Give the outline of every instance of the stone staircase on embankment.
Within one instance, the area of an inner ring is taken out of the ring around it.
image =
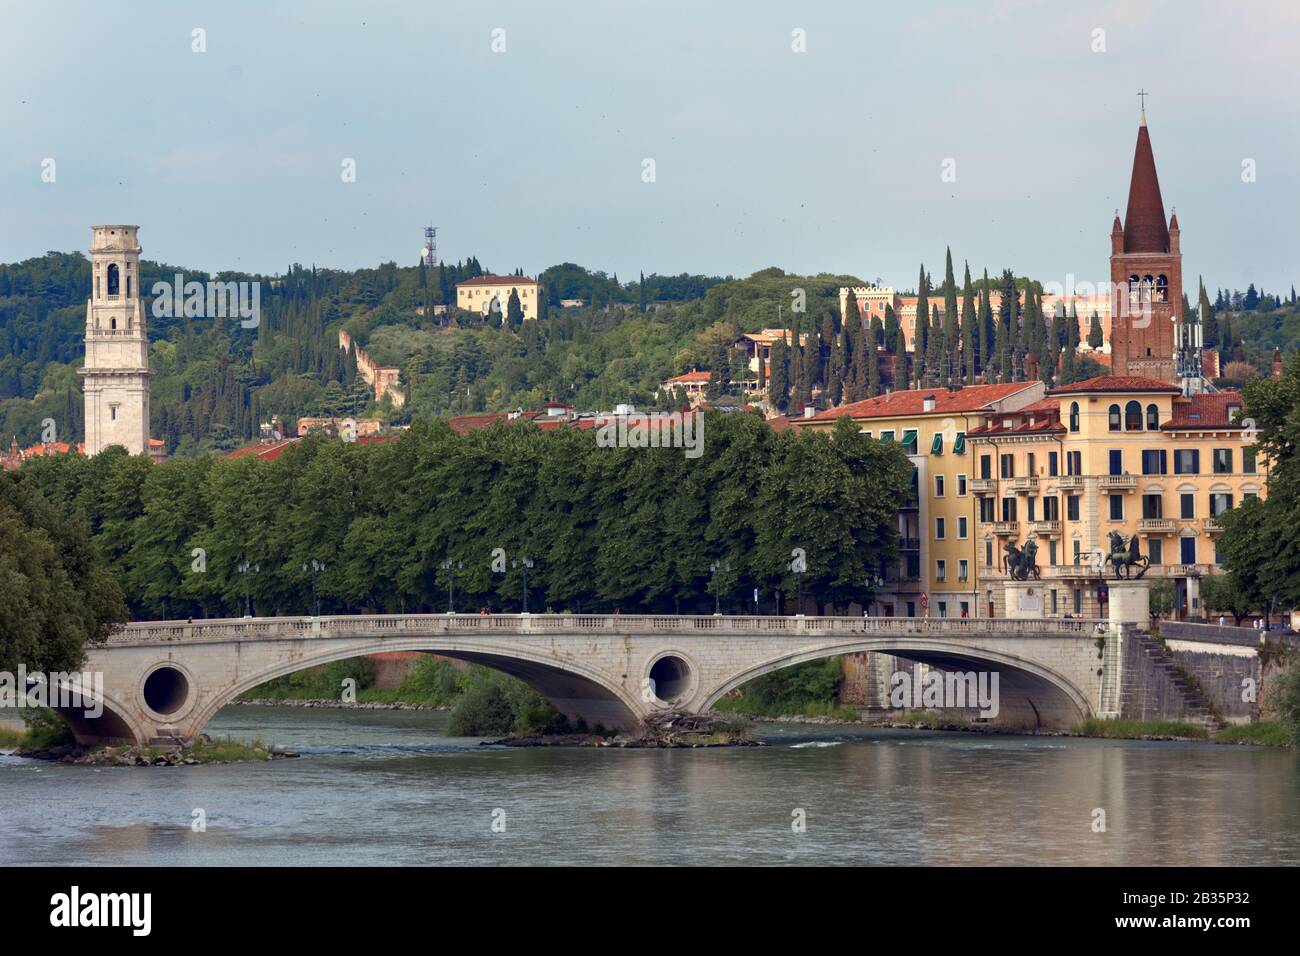
[[[1161,687],[1162,704],[1161,711],[1170,718],[1203,726],[1210,737],[1226,725],[1197,684],[1188,680],[1186,673],[1170,656],[1158,639],[1140,632],[1137,636],[1148,668],[1148,679],[1154,678]]]

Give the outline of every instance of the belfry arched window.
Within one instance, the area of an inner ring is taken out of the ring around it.
[[[1138,431],[1142,430],[1142,409],[1140,405],[1137,401],[1133,400],[1128,402],[1125,407],[1125,430],[1132,431]]]
[[[1080,427],[1080,410],[1078,402],[1072,402],[1070,407],[1069,416],[1069,430],[1072,432],[1078,432]]]
[[[107,279],[107,293],[110,297],[119,295],[119,270],[117,264],[110,264],[108,268]]]
[[[1140,281],[1140,277],[1135,274],[1129,277],[1129,299],[1130,303],[1136,303],[1139,301]]]
[[[1146,426],[1147,430],[1158,430],[1159,426],[1159,412],[1158,407],[1154,404],[1148,404],[1146,411]]]
[[[1108,416],[1108,427],[1110,431],[1121,431],[1121,413],[1119,404],[1114,404],[1109,407]]]
[[[1166,275],[1162,274],[1155,279],[1155,301],[1163,303],[1168,301],[1168,279]]]

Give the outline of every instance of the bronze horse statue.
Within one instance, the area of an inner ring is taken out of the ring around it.
[[[1040,573],[1036,561],[1037,544],[1031,537],[1022,551],[1012,540],[1005,543],[1004,548],[1006,555],[1005,563],[1007,572],[1012,579],[1017,580],[1040,579]]]
[[[1137,534],[1132,537],[1126,546],[1124,536],[1117,531],[1111,531],[1109,535],[1110,549],[1106,562],[1112,566],[1115,578],[1127,578],[1141,579],[1149,567],[1150,561],[1148,557],[1140,553]],[[1131,574],[1131,569],[1135,567],[1141,569],[1135,574]]]

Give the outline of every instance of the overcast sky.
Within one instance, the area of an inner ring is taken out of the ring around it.
[[[1298,281],[1300,3],[1274,2],[900,2],[896,3],[628,0],[340,2],[7,2],[0,44],[0,262],[86,247],[94,223],[138,223],[146,257],[193,268],[281,272],[291,262],[350,268],[390,261],[415,264],[425,223],[437,224],[442,259],[477,256],[486,268],[529,272],[567,260],[632,279],[638,271],[745,275],[772,264],[791,271],[850,273],[910,288],[922,260],[939,278],[946,242],[975,269],[1009,267],[1045,281],[1108,279],[1110,217],[1126,200],[1142,86],[1165,205],[1179,212],[1188,292],[1201,272],[1209,286],[1285,288]],[[206,30],[206,53],[192,52],[194,29]],[[341,181],[346,159],[355,160],[356,182]],[[1245,160],[1254,160],[1255,182],[1242,182]],[[496,30],[504,31],[504,52],[493,52]],[[53,158],[55,182],[41,181]]]

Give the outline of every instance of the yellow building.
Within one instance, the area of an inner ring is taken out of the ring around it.
[[[1222,392],[1183,396],[1177,387],[1149,378],[1103,376],[1049,391],[1039,382],[899,392],[832,409],[795,425],[827,430],[846,413],[872,437],[905,442],[916,471],[917,498],[899,511],[902,557],[897,567],[883,569],[875,612],[883,615],[1004,616],[1005,545],[1035,543],[1047,614],[1103,617],[1106,573],[1098,572],[1098,558],[1110,550],[1110,532],[1138,540],[1140,553],[1150,561],[1146,577],[1174,579],[1180,617],[1201,617],[1199,579],[1218,570],[1216,516],[1248,496],[1265,494],[1264,462],[1255,460],[1242,426],[1232,422],[1244,403],[1238,392]]]
[[[987,418],[1008,416],[1043,399],[1046,390],[1041,381],[1009,384],[977,385],[954,390],[940,389],[897,391],[822,412],[811,418],[794,420],[796,427],[830,431],[841,416],[850,415],[861,431],[877,439],[902,442],[916,470],[913,496],[899,509],[898,524],[902,552],[897,566],[873,569],[877,578],[877,599],[870,612],[882,616],[914,616],[979,617],[989,612],[980,607],[978,501],[972,487],[976,463],[967,435],[984,424]]]
[[[485,315],[496,307],[502,315],[506,314],[511,291],[517,291],[524,320],[536,320],[538,316],[541,285],[537,280],[521,276],[507,276],[483,275],[456,284],[457,308]]]

